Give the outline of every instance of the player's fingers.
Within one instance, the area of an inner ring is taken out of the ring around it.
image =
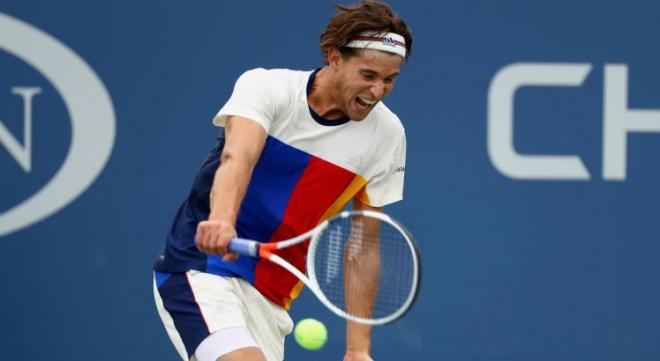
[[[217,233],[213,231],[212,225],[208,224],[208,222],[200,222],[197,235],[198,241],[198,249],[203,252],[210,254],[214,254],[215,250],[214,249],[214,234]]]
[[[221,235],[219,240],[220,246],[222,253],[221,253],[223,256],[229,252],[228,247],[228,243],[225,236],[223,235]]]
[[[236,262],[238,258],[238,254],[234,253],[225,253],[223,257],[223,261],[228,262]]]
[[[220,254],[218,246],[218,234],[214,232],[210,232],[207,239],[208,243],[206,246],[205,252],[212,255],[219,256]]]
[[[204,253],[221,256],[227,253],[227,247],[231,237],[235,236],[235,230],[231,227],[226,227],[228,226],[217,222],[207,221],[203,221],[198,224],[196,238],[196,244],[198,249]],[[229,257],[230,260],[235,260],[235,257]]]
[[[205,249],[205,240],[206,232],[205,228],[202,223],[198,224],[198,225],[195,237],[195,240],[197,248],[202,251]]]
[[[222,254],[223,255],[227,254],[229,252],[228,248],[231,241],[231,238],[235,236],[235,231],[231,230],[224,229],[220,234],[219,243],[220,243],[219,247],[221,248]]]

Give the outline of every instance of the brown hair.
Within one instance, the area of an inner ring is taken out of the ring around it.
[[[411,54],[412,42],[412,37],[411,30],[402,19],[397,16],[387,4],[371,0],[362,0],[359,5],[349,6],[339,4],[335,4],[335,8],[341,11],[333,17],[327,25],[320,37],[320,45],[321,53],[327,64],[327,53],[330,48],[335,48],[339,49],[344,57],[355,56],[362,49],[348,48],[345,46],[361,33],[366,31],[387,32],[393,32],[403,36],[406,44],[406,61]]]

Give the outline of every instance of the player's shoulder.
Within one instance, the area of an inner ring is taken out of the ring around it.
[[[296,84],[301,81],[303,81],[308,76],[309,72],[307,71],[294,70],[281,68],[268,69],[260,67],[247,70],[241,75],[239,79],[246,81],[260,82],[265,85],[270,84],[284,85],[289,84]]]
[[[398,116],[388,107],[381,101],[374,108],[371,112],[369,116],[374,118],[373,120],[387,132],[392,133],[396,133],[405,134],[405,130],[403,124]]]

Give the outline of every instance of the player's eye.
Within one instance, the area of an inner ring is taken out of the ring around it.
[[[362,77],[366,80],[370,80],[368,81],[375,80],[377,75],[371,72],[361,72]]]
[[[394,83],[394,82],[396,79],[396,75],[390,77],[388,77],[384,79],[384,83],[386,84],[390,84]]]

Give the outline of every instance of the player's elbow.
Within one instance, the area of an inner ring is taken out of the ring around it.
[[[256,162],[256,157],[252,156],[244,150],[232,147],[225,147],[221,154],[221,165],[230,165],[241,167],[246,166],[251,169]]]
[[[235,152],[234,152],[230,149],[226,147],[224,148],[222,152],[220,161],[222,165],[227,165],[231,163],[232,161],[236,159],[236,157]]]

